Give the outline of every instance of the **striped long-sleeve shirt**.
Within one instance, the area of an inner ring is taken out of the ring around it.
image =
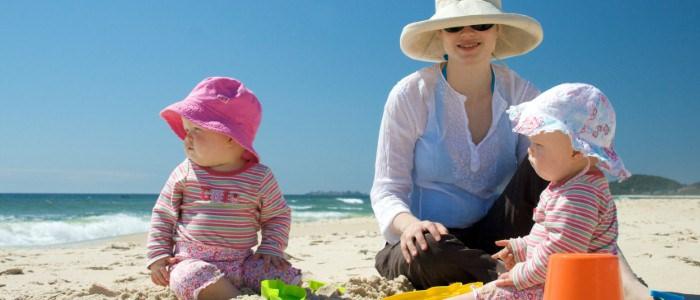
[[[258,244],[257,232],[261,229],[261,241],[256,253],[268,254],[283,257],[283,252],[287,245],[291,219],[291,211],[286,202],[271,171],[267,166],[257,163],[248,165],[241,170],[225,173],[203,168],[186,159],[174,169],[162,190],[153,209],[148,239],[147,266],[161,258],[173,255],[174,244],[179,241],[194,242],[237,249],[250,249]]]
[[[522,289],[545,283],[548,259],[551,254],[558,253],[610,253],[617,254],[616,241],[618,233],[618,228],[615,205],[609,190],[608,182],[601,171],[596,168],[592,168],[588,172],[577,176],[559,185],[552,184],[542,193],[537,207],[533,215],[534,225],[529,235],[523,237],[510,240],[516,264],[510,273],[517,289]]]

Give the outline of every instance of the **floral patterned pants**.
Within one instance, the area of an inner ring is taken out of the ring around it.
[[[543,299],[544,290],[543,285],[533,286],[533,287],[521,290],[518,290],[514,287],[496,287],[494,283],[490,283],[481,288],[476,291],[477,299],[481,300],[492,299],[501,299],[505,300],[514,299],[537,300]]]
[[[170,288],[179,299],[194,300],[203,289],[225,277],[237,288],[247,287],[259,292],[260,286],[260,281],[266,279],[280,279],[289,284],[299,284],[301,280],[301,271],[290,266],[282,270],[269,265],[268,272],[264,271],[262,259],[254,259],[252,249],[244,250],[205,245],[197,243],[185,242],[177,242],[175,249],[175,256],[179,261],[170,268]]]

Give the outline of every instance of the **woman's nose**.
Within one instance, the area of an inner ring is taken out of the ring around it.
[[[464,26],[464,28],[462,28],[458,34],[463,35],[471,35],[476,33],[477,31],[470,26]]]

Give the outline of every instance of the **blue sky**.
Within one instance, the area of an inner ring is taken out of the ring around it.
[[[428,64],[410,60],[401,53],[398,42],[403,25],[428,18],[434,11],[434,1],[346,1],[209,1],[205,4],[188,1],[55,1],[3,2],[0,6],[0,139],[0,192],[74,192],[157,193],[172,168],[184,158],[180,142],[157,114],[163,107],[184,97],[198,81],[209,76],[230,76],[239,78],[257,94],[263,104],[264,116],[255,145],[265,163],[272,167],[285,193],[302,193],[315,190],[354,190],[368,192],[371,185],[378,129],[388,90],[402,77]],[[617,150],[632,173],[661,175],[686,183],[700,182],[700,137],[698,121],[700,84],[696,54],[700,52],[700,15],[695,1],[504,1],[505,10],[531,15],[542,23],[546,37],[540,47],[526,56],[505,60],[506,64],[543,90],[560,82],[587,82],[599,86],[613,102],[618,115]]]

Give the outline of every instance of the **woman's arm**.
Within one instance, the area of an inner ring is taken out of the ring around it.
[[[427,111],[417,92],[412,94],[407,90],[411,90],[410,85],[402,81],[395,86],[390,93],[385,106],[379,133],[375,167],[375,176],[370,196],[373,209],[381,231],[386,241],[392,244],[399,242],[401,233],[407,224],[418,219],[402,217],[397,219],[398,214],[406,214],[411,216],[409,195],[412,188],[412,175],[415,144],[425,126]]]

